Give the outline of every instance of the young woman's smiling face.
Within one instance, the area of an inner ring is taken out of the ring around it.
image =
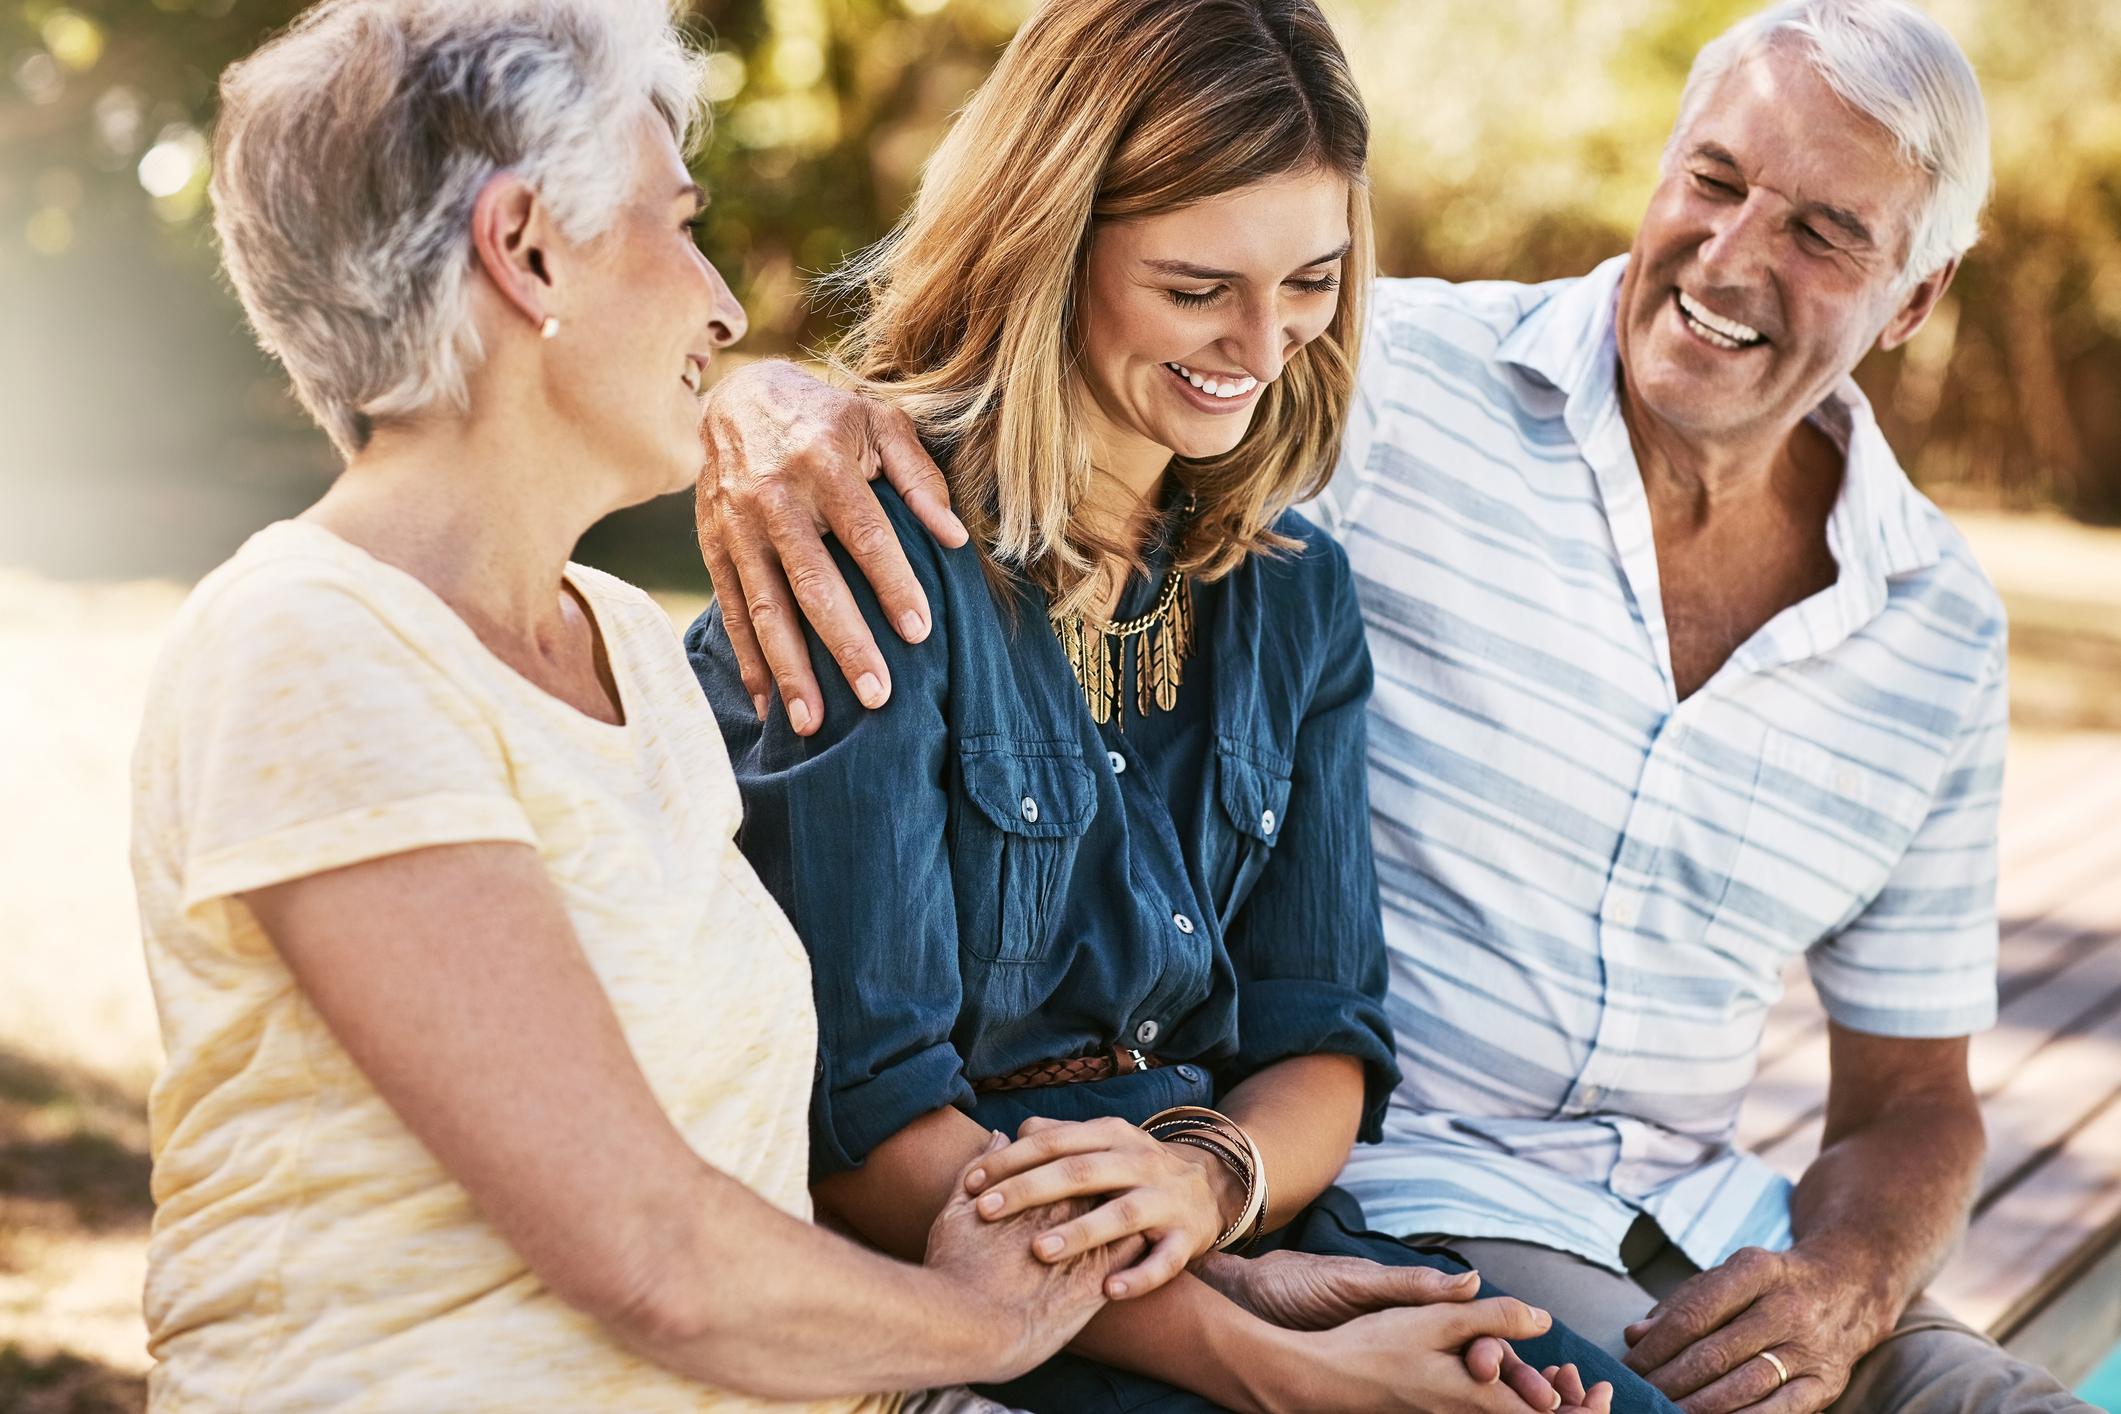
[[[1196,460],[1226,454],[1242,439],[1265,387],[1279,377],[1292,354],[1327,328],[1337,308],[1342,263],[1350,248],[1348,180],[1315,170],[1278,177],[1162,215],[1105,225],[1093,235],[1084,285],[1079,375],[1089,396],[1092,439],[1099,467],[1131,481],[1133,467],[1161,472],[1171,453]]]

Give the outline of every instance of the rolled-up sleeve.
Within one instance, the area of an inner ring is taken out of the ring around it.
[[[1231,922],[1226,939],[1238,980],[1240,1071],[1246,1074],[1288,1057],[1315,1054],[1349,1054],[1365,1066],[1365,1103],[1359,1138],[1368,1143],[1379,1139],[1386,1101],[1399,1080],[1392,1035],[1386,1015],[1387,966],[1368,818],[1366,713],[1374,675],[1347,559],[1340,547],[1314,532],[1307,554],[1330,560],[1331,594],[1322,598],[1320,677],[1296,733],[1288,796],[1277,843],[1250,895]]]
[[[685,636],[688,653],[723,730],[747,810],[738,844],[794,924],[810,954],[819,1028],[819,1072],[812,1096],[812,1180],[858,1167],[870,1151],[918,1117],[948,1105],[970,1106],[972,1093],[950,1035],[962,1002],[948,844],[947,592],[929,540],[893,496],[884,498],[935,613],[935,630],[923,645],[906,645],[890,627],[864,575],[835,540],[833,554],[889,666],[893,687],[889,703],[874,712],[861,706],[815,632],[806,628],[812,665],[824,697],[824,725],[808,739],[795,735],[778,700],[760,724],[739,675],[718,610],[710,607]]]

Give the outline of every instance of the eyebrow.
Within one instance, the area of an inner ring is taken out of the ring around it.
[[[1834,226],[1852,241],[1865,246],[1875,246],[1875,238],[1869,226],[1855,213],[1838,205],[1806,199],[1799,202],[1800,208],[1809,214],[1814,214]],[[1712,142],[1701,142],[1690,151],[1690,156],[1703,159],[1736,171],[1741,170],[1735,157],[1725,148]]]
[[[681,199],[688,196],[693,197],[697,209],[704,209],[708,204],[708,195],[705,190],[696,183],[689,182],[674,193],[673,199]]]
[[[1244,278],[1243,272],[1216,269],[1175,260],[1150,259],[1143,262],[1148,267],[1161,273],[1202,280],[1231,280]],[[1352,239],[1333,250],[1301,265],[1297,269],[1308,269],[1344,258],[1352,248]]]

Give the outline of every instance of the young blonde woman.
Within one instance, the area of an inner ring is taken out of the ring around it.
[[[1107,1200],[1036,1244],[1053,1261],[1138,1233],[1150,1250],[1106,1282],[1114,1299],[1064,1356],[989,1393],[1035,1411],[1606,1408],[1612,1389],[1584,1390],[1575,1364],[1623,1387],[1619,1408],[1671,1408],[1617,1362],[1509,1301],[1474,1301],[1481,1284],[1455,1264],[1363,1232],[1358,1209],[1327,1189],[1358,1137],[1373,1137],[1395,1077],[1366,807],[1364,721],[1372,674],[1344,554],[1291,510],[1328,471],[1346,413],[1371,257],[1364,175],[1366,120],[1331,32],[1310,0],[1052,0],[1030,19],[935,158],[904,227],[841,281],[867,304],[836,358],[848,384],[907,409],[944,467],[971,543],[942,551],[895,496],[883,498],[935,618],[919,649],[879,631],[893,685],[888,705],[866,712],[878,683],[845,688],[814,637],[825,712],[754,697],[719,613],[695,623],[687,645],[730,745],[748,814],[739,842],[810,948],[821,1021],[811,1164],[820,1207],[884,1250],[914,1256],[934,1215],[962,1191],[996,1219],[1068,1195]],[[884,620],[860,575],[845,575],[872,627]],[[1500,1349],[1494,1336],[1526,1337],[1534,1370]],[[965,1173],[995,1130],[1019,1140]]]

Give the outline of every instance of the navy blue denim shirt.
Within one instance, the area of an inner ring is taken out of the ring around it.
[[[724,733],[747,808],[739,844],[810,950],[819,1023],[819,1074],[813,1098],[812,1175],[844,1172],[917,1117],[949,1104],[1010,1132],[1025,1112],[1081,1117],[1093,1094],[1135,1121],[1171,1103],[1203,1103],[1274,1061],[1318,1052],[1352,1055],[1366,1067],[1362,1138],[1374,1141],[1397,1074],[1385,1008],[1386,966],[1367,818],[1365,711],[1373,676],[1345,553],[1293,512],[1276,526],[1302,550],[1249,560],[1220,582],[1194,585],[1197,644],[1175,712],[1094,722],[1035,590],[1024,590],[1012,615],[995,601],[973,548],[940,548],[888,488],[879,495],[931,604],[934,630],[921,646],[901,642],[842,546],[831,549],[890,666],[894,693],[882,709],[864,710],[813,632],[809,650],[825,699],[825,725],[809,739],[793,734],[778,701],[759,723],[714,608],[692,625],[685,646]],[[1090,1085],[975,1097],[971,1082],[1041,1061],[1109,1050],[1123,1044],[1184,1064]],[[1130,585],[1116,618],[1149,608],[1162,569]]]

